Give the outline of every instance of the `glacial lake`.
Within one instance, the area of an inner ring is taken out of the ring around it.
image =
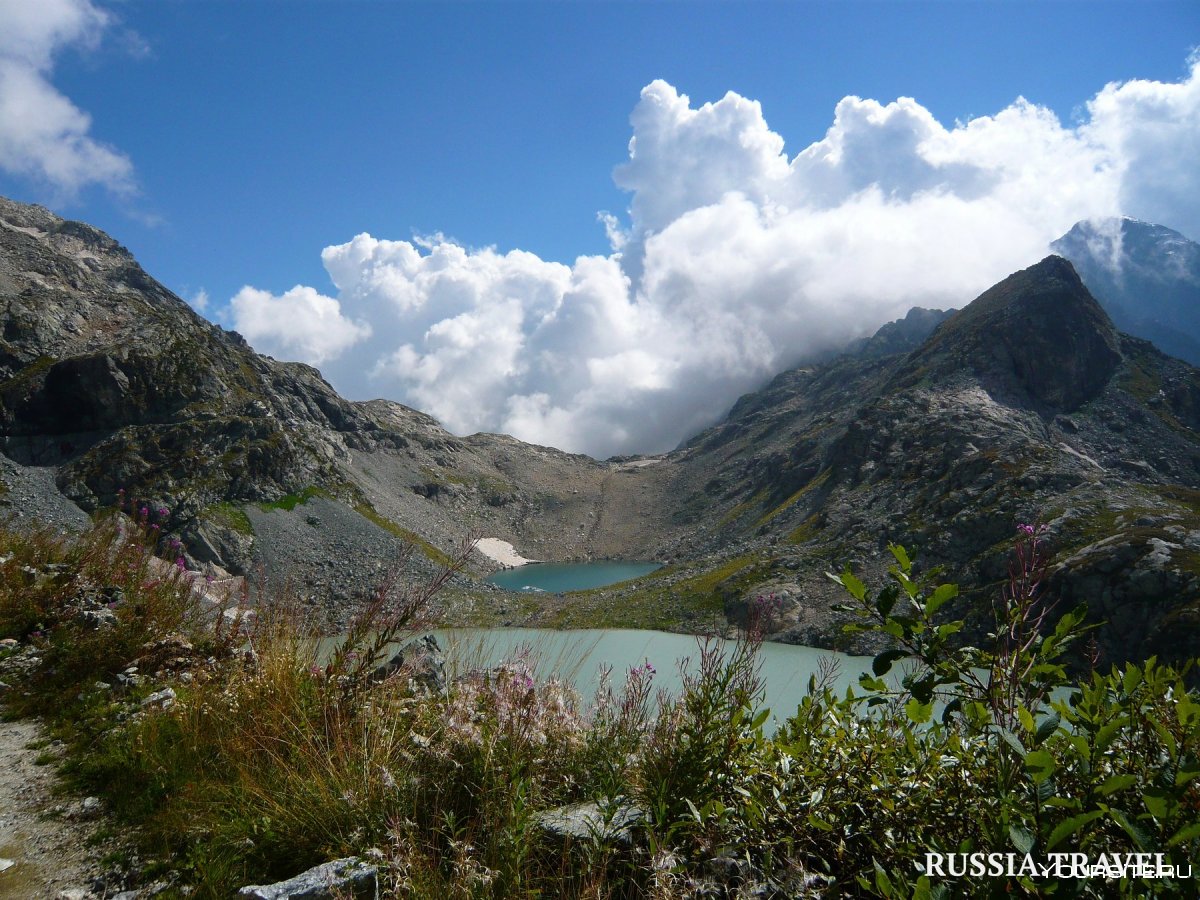
[[[641,577],[662,567],[659,563],[640,561],[599,561],[584,563],[534,563],[500,571],[488,577],[487,581],[509,591],[538,591],[552,593],[561,593],[597,588]]]
[[[681,683],[679,661],[687,660],[687,669],[694,672],[699,656],[699,639],[694,636],[649,630],[597,629],[561,630],[512,628],[439,630],[435,633],[446,654],[448,671],[457,674],[527,657],[538,681],[557,676],[572,681],[587,706],[599,686],[602,666],[611,666],[611,681],[616,689],[623,685],[628,669],[649,662],[655,669],[654,686],[677,694]],[[810,674],[820,675],[821,665],[837,664],[833,686],[840,695],[848,685],[856,685],[860,674],[871,670],[871,657],[856,656],[810,647],[764,642],[757,653],[766,690],[762,706],[771,709],[772,719],[780,722],[793,714],[806,691]],[[731,650],[732,641],[720,641]]]

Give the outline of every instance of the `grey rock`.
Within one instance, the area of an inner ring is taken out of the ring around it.
[[[634,830],[645,818],[645,811],[632,803],[620,802],[613,808],[604,811],[595,801],[587,801],[537,813],[534,824],[547,836],[562,842],[590,841],[597,840],[603,843],[616,843],[628,845],[632,842]]]
[[[342,900],[348,896],[359,898],[379,898],[377,867],[366,863],[356,857],[348,857],[319,865],[287,880],[269,885],[251,885],[239,889],[238,896],[268,900]]]
[[[414,640],[400,649],[384,664],[378,667],[372,674],[372,680],[379,682],[398,675],[406,676],[419,688],[435,693],[444,693],[447,689],[447,678],[445,666],[445,658],[436,637],[431,634]]]
[[[176,694],[173,688],[168,687],[153,693],[144,698],[141,702],[142,708],[157,706],[163,709],[169,709],[175,702],[176,698]]]
[[[90,630],[96,630],[113,627],[118,624],[118,618],[113,610],[106,608],[81,610],[76,616],[76,621]]]

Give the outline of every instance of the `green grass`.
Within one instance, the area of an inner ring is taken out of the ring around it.
[[[832,469],[826,469],[815,477],[807,484],[795,492],[782,503],[757,521],[755,526],[764,526],[792,507],[806,496],[827,482],[832,474]]]
[[[249,537],[253,537],[255,533],[251,521],[241,507],[229,502],[223,502],[206,508],[201,514],[201,518],[207,519]]]
[[[320,497],[332,500],[336,499],[331,492],[321,486],[309,486],[299,492],[286,495],[276,500],[257,504],[262,511],[280,510],[293,511],[296,507],[304,504],[315,497]]]

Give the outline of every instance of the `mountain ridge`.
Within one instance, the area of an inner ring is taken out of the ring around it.
[[[695,631],[735,626],[758,594],[774,592],[784,600],[771,639],[850,649],[871,649],[845,640],[825,571],[851,563],[867,577],[883,574],[889,541],[903,543],[929,563],[947,564],[964,583],[964,602],[979,628],[985,627],[988,598],[1004,578],[1006,551],[1016,523],[1042,520],[1061,561],[1052,575],[1060,596],[1092,600],[1097,616],[1126,624],[1105,630],[1104,649],[1115,659],[1187,652],[1200,628],[1200,372],[1117,330],[1067,261],[1054,256],[1009,277],[957,312],[916,311],[838,358],[781,373],[762,389],[741,397],[724,420],[666,455],[599,461],[499,435],[454,436],[426,414],[386,400],[346,402],[310,367],[259,356],[238,336],[206,322],[152,278],[111,237],[7,200],[0,203],[0,444],[13,484],[43,484],[51,472],[59,493],[88,510],[112,503],[119,489],[171,508],[168,530],[184,541],[189,563],[287,582],[334,629],[407,540],[424,549],[409,566],[427,572],[469,532],[506,540],[533,559],[659,558],[670,565],[641,582],[566,597],[507,595],[477,580],[496,565],[478,553],[450,592],[442,615],[448,623],[653,626]]]

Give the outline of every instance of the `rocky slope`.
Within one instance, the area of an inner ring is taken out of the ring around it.
[[[970,589],[962,604],[984,630],[989,602],[1006,575],[1007,550],[1017,522],[1046,522],[1059,560],[1051,582],[1063,605],[1086,599],[1095,617],[1113,623],[1101,632],[1103,648],[1112,661],[1155,653],[1176,658],[1196,653],[1200,621],[1200,445],[1196,438],[1200,373],[1137,339],[1119,334],[1065,259],[1051,257],[992,288],[941,325],[913,352],[885,357],[846,356],[830,365],[784,373],[762,392],[742,398],[725,422],[701,435],[674,462],[681,517],[694,527],[677,551],[692,558],[734,546],[752,577],[748,585],[731,584],[725,594],[727,612],[737,617],[755,595],[773,591],[785,601],[774,625],[779,639],[822,645],[838,644],[840,624],[827,610],[837,595],[821,574],[848,561],[872,578],[883,577],[889,541],[901,542],[928,564],[944,564]]]
[[[208,323],[143,271],[125,249],[95,228],[61,219],[45,210],[0,199],[0,443],[8,485],[44,484],[50,471],[61,495],[86,512],[116,503],[119,492],[172,510],[166,527],[182,536],[192,562],[287,582],[299,593],[325,606],[336,620],[346,600],[363,595],[407,540],[420,535],[419,569],[428,569],[474,530],[512,542],[531,558],[561,559],[634,554],[657,532],[655,515],[627,516],[630,505],[656,507],[654,469],[605,463],[488,434],[456,439],[429,416],[390,402],[350,403],[339,397],[314,368],[257,355],[240,336]],[[21,488],[17,510],[57,508],[58,499]],[[479,556],[474,571],[481,574],[490,564]],[[317,513],[297,503],[317,502]]]
[[[447,621],[574,625],[637,625],[697,630],[737,623],[757,595],[774,593],[781,603],[770,624],[775,639],[831,646],[843,643],[826,571],[851,563],[870,579],[883,576],[888,541],[904,543],[926,564],[945,564],[968,589],[962,607],[983,631],[1017,522],[1047,522],[1058,559],[1051,585],[1064,604],[1084,599],[1107,625],[1100,640],[1111,661],[1157,653],[1176,659],[1200,651],[1200,372],[1120,332],[1065,260],[1055,256],[1009,278],[954,314],[919,309],[835,360],[786,372],[738,402],[725,420],[666,456],[599,461],[494,435],[453,436],[427,415],[387,401],[347,403],[313,369],[256,355],[239,337],[207,323],[140,269],[127,252],[100,231],[4,200],[0,204],[0,471],[13,512],[44,512],[67,524],[74,507],[89,511],[114,502],[118,489],[172,509],[167,528],[183,538],[190,560],[287,584],[333,626],[376,581],[407,540],[421,546],[409,573],[419,577],[470,533],[506,540],[531,559],[658,558],[671,564],[639,583],[562,597],[508,595],[477,582],[493,565],[479,555],[448,595]]]

